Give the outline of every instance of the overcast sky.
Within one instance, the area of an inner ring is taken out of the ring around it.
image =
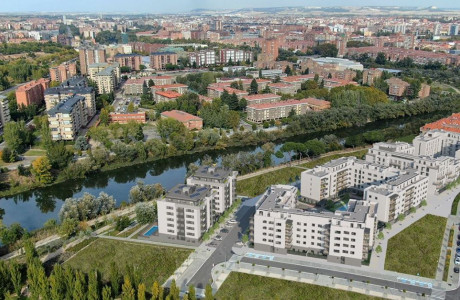
[[[215,9],[228,8],[233,9],[237,8],[260,7],[297,6],[360,6],[365,5],[412,6],[422,7],[433,6],[448,8],[460,8],[460,1],[456,0],[369,0],[365,1],[359,0],[258,0],[234,0],[230,1],[220,0],[0,0],[0,12],[136,12],[159,13],[165,13],[186,12],[198,8],[208,8]]]

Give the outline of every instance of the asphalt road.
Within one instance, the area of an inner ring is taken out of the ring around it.
[[[451,291],[447,291],[446,294],[446,300],[456,300],[460,299],[460,286],[456,289]]]
[[[351,274],[339,271],[299,265],[259,259],[244,257],[241,261],[243,262],[252,264],[252,263],[265,266],[269,265],[270,267],[281,268],[315,274],[319,274],[323,275],[330,276],[347,279],[351,279],[355,281],[366,282],[377,285],[382,286],[386,286],[400,290],[404,290],[417,293],[424,293],[427,295],[431,295],[432,291],[431,289],[387,280],[360,275]]]
[[[210,257],[195,274],[187,284],[193,284],[197,288],[204,289],[211,279],[211,273],[213,266],[228,260],[233,255],[232,250],[233,245],[240,240],[241,236],[248,229],[250,217],[254,214],[255,207],[253,206],[243,204],[237,212],[236,215],[236,220],[239,222],[231,228],[226,227],[230,231],[226,234],[220,234],[223,239],[221,242],[213,241],[218,243],[216,249]]]

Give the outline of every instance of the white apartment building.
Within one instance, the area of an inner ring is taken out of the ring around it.
[[[5,125],[5,124],[11,120],[11,118],[9,108],[9,103],[8,99],[4,96],[0,95],[0,129],[2,129]]]
[[[187,184],[190,185],[204,186],[213,190],[213,200],[212,202],[213,214],[217,217],[223,213],[232,205],[236,198],[236,179],[238,172],[219,167],[202,166],[187,179]]]
[[[453,132],[440,130],[431,130],[418,136],[413,140],[414,150],[414,154],[421,156],[429,156],[433,157],[442,156],[446,156],[455,157],[456,159],[460,159],[460,152],[458,151],[460,148],[460,133]]]
[[[313,169],[305,171],[301,173],[301,196],[310,202],[318,202],[322,200],[338,197],[340,193],[351,189],[359,194],[363,192],[368,186],[381,184],[389,179],[397,176],[398,174],[396,169],[365,161],[352,157],[344,157],[329,162],[321,166],[318,166]]]
[[[98,91],[100,94],[113,92],[119,84],[121,75],[120,70],[119,64],[117,63],[107,64],[109,63],[95,63],[97,64],[92,64],[88,66],[88,71],[90,79],[96,82],[98,89]]]
[[[372,186],[365,189],[364,194],[364,199],[378,204],[377,217],[380,222],[391,222],[396,220],[399,215],[407,214],[412,207],[418,207],[424,199],[426,201],[428,189],[428,177],[422,175],[413,169],[409,169],[405,171],[401,171],[400,175],[395,179],[390,180],[384,184]]]
[[[269,188],[256,204],[256,211],[250,225],[251,229],[251,239],[256,250],[283,253],[290,251],[307,252],[326,255],[329,261],[356,265],[360,265],[362,260],[368,259],[368,252],[373,246],[377,225],[376,206],[373,202],[350,200],[347,211],[338,211],[334,213],[328,211],[315,209],[305,210],[297,207],[297,187],[281,185],[276,185]]]
[[[169,237],[190,242],[198,242],[202,236],[213,224],[213,215],[212,204],[214,195],[212,190],[208,187],[182,184],[178,184],[169,191],[163,199],[157,200],[158,220],[158,231],[160,236]]]
[[[433,140],[431,135],[424,134],[422,138],[418,138],[414,139],[414,147],[410,144],[401,142],[393,143],[376,143],[368,152],[366,156],[366,161],[384,166],[395,168],[399,170],[414,169],[423,175],[428,177],[428,194],[433,194],[443,187],[457,178],[460,173],[460,160],[454,158],[450,156],[438,156],[443,152],[453,154],[457,153],[450,149],[455,149],[456,144],[452,142],[449,146],[443,147],[446,143],[440,142],[439,137],[435,131],[433,136],[437,136]],[[448,140],[450,133],[442,132]]]
[[[88,119],[87,116],[87,111],[85,97],[76,95],[70,97],[59,103],[51,109],[47,111],[48,119],[51,135],[53,140],[74,140],[77,136],[80,129],[87,124]]]
[[[221,49],[220,52],[220,63],[225,64],[225,63],[229,63],[230,61],[234,63],[247,61],[252,62],[253,60],[253,55],[251,51],[248,51],[236,49]]]
[[[191,53],[189,55],[190,64],[193,66],[194,62],[197,67],[205,66],[214,65],[216,64],[216,55],[214,50],[202,50],[197,52]]]

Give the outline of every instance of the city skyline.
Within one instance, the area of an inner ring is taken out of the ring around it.
[[[39,7],[34,6],[35,2],[31,0],[25,0],[18,2],[10,2],[4,3],[0,9],[0,13],[17,13],[40,12],[87,12],[96,13],[113,12],[136,13],[180,13],[187,12],[197,9],[233,9],[256,8],[283,7],[293,6],[310,7],[308,6],[323,7],[339,6],[356,7],[363,6],[362,1],[352,0],[345,2],[338,0],[330,0],[324,1],[314,0],[310,1],[294,0],[283,1],[277,0],[267,2],[262,0],[247,1],[237,0],[230,3],[226,2],[218,2],[206,0],[201,1],[189,0],[178,0],[170,1],[161,5],[161,7],[154,5],[148,0],[136,0],[128,2],[119,0],[110,1],[102,0],[97,2],[85,0],[73,3],[54,0],[48,0],[42,1]],[[424,0],[415,2],[411,0],[387,0],[384,6],[417,7],[426,7],[435,6],[441,8],[460,8],[460,3],[453,3],[449,0],[442,0],[438,1]],[[381,1],[373,0],[368,0],[365,6],[381,6]]]

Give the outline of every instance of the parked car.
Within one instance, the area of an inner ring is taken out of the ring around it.
[[[457,240],[457,246],[460,246],[460,240]]]
[[[459,246],[456,250],[456,254],[459,254],[460,256],[460,248]]]
[[[238,222],[234,219],[232,219],[227,222],[231,224],[235,224]]]
[[[454,271],[455,273],[459,273],[460,270],[459,267],[454,267]]]
[[[460,240],[460,234],[458,234],[457,239]]]
[[[457,266],[458,265],[460,264],[460,257],[456,257],[454,262]]]
[[[224,228],[220,230],[220,233],[227,233],[230,231],[228,229]]]
[[[215,236],[214,239],[218,241],[222,241],[222,237],[219,235]]]

